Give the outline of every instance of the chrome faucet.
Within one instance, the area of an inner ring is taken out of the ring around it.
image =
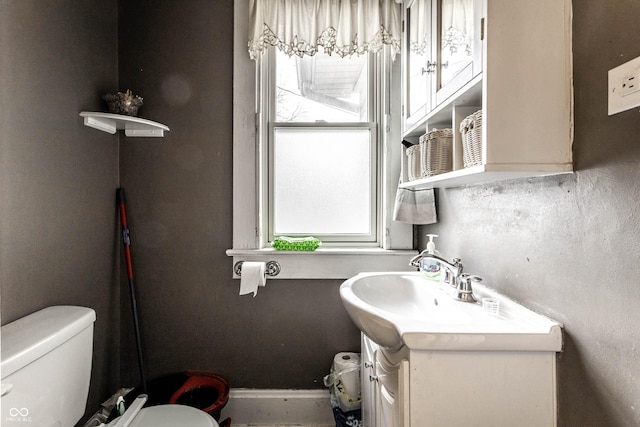
[[[449,284],[454,290],[453,297],[456,300],[466,302],[475,302],[478,300],[473,296],[472,282],[479,282],[483,279],[477,276],[463,273],[463,266],[460,258],[455,258],[450,262],[437,255],[428,253],[426,250],[411,259],[409,264],[413,267],[420,268],[420,264],[423,259],[433,259],[444,268],[444,282]]]

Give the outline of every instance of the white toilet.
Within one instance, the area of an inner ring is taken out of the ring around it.
[[[85,411],[89,388],[91,369],[93,338],[93,327],[96,317],[93,309],[71,306],[54,306],[39,311],[1,327],[0,386],[0,426],[27,425],[34,427],[72,427],[81,419]],[[218,427],[218,423],[208,414],[198,409],[181,405],[159,405],[142,409],[128,426],[133,427],[173,427],[177,426],[200,427]],[[110,426],[118,426],[116,419]]]

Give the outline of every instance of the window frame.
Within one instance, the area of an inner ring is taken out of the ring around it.
[[[268,245],[265,223],[268,213],[263,203],[265,190],[258,179],[267,172],[265,128],[258,125],[264,119],[255,95],[266,89],[261,83],[261,56],[252,62],[247,52],[249,0],[234,1],[233,153],[233,247],[225,252],[232,258],[234,265],[242,261],[277,261],[282,266],[277,278],[288,279],[345,279],[364,271],[409,271],[408,261],[417,252],[413,247],[413,225],[392,221],[394,202],[401,168],[400,58],[391,61],[387,55],[381,56],[387,77],[380,83],[383,96],[377,134],[381,140],[379,151],[380,168],[378,194],[380,201],[379,237],[377,246],[322,247],[313,252],[298,252],[276,251]],[[238,278],[234,271],[232,276]]]
[[[368,54],[367,72],[369,85],[374,85],[373,90],[369,90],[367,98],[367,121],[337,122],[305,122],[301,121],[281,122],[276,121],[277,80],[276,75],[277,70],[276,61],[278,54],[275,47],[271,47],[261,54],[258,72],[260,86],[257,91],[256,105],[260,114],[261,122],[258,123],[258,130],[262,139],[261,145],[266,152],[263,158],[263,174],[258,178],[262,196],[261,206],[266,207],[262,228],[264,232],[261,247],[269,247],[274,237],[274,195],[273,180],[275,171],[273,167],[274,142],[276,129],[290,128],[309,129],[367,129],[371,134],[371,162],[372,180],[371,184],[370,229],[366,235],[349,234],[345,235],[328,235],[322,236],[309,233],[321,239],[324,247],[331,246],[380,247],[382,236],[380,223],[382,210],[379,194],[382,165],[379,154],[382,148],[381,136],[379,128],[382,120],[380,70],[381,59],[372,54]],[[325,55],[321,51],[315,55]]]

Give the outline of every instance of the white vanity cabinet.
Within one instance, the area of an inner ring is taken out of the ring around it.
[[[404,166],[402,187],[416,188],[452,187],[508,179],[572,172],[573,110],[571,35],[571,0],[411,0],[406,2],[403,45],[403,139],[416,143],[421,135],[434,128],[453,128],[453,171],[409,182]],[[464,168],[460,124],[465,117],[481,108],[483,116],[482,125],[481,164]]]
[[[418,351],[404,349],[404,355],[396,354],[389,357],[363,333],[362,356],[373,349],[373,371],[363,365],[362,394],[363,427],[457,427],[480,426],[503,427],[534,427],[557,426],[556,389],[556,354],[552,351]]]

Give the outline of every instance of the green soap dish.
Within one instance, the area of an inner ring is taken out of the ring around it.
[[[320,244],[320,239],[313,237],[308,237],[294,238],[283,236],[279,236],[274,239],[272,244],[273,248],[277,250],[292,251],[313,251],[317,249]]]

